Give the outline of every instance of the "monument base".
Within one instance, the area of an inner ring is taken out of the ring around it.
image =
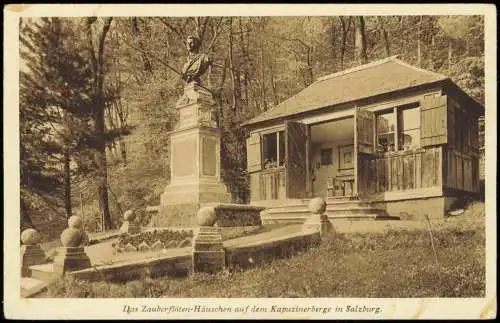
[[[46,255],[39,245],[22,245],[21,248],[22,277],[27,277],[31,276],[30,266],[34,265],[38,265],[42,264],[46,262]]]
[[[124,221],[124,222],[120,228],[120,232],[122,233],[133,234],[137,234],[141,232],[141,230],[140,226],[135,223],[128,221]]]
[[[90,259],[86,254],[83,247],[60,247],[58,251],[59,253],[54,260],[54,271],[59,274],[62,275],[67,272],[74,271],[91,267],[91,263]]]
[[[192,227],[197,226],[196,215],[198,211],[203,204],[216,202],[227,203],[231,201],[231,197],[223,183],[211,182],[203,183],[191,183],[168,185],[164,193],[161,197],[161,202],[158,217],[156,221],[156,226],[175,226]]]
[[[223,248],[222,237],[219,228],[213,227],[201,226],[193,241],[193,252],[192,256],[193,272],[200,272],[215,273],[224,269],[225,267],[225,253]]]
[[[334,230],[333,226],[331,222],[326,214],[313,214],[303,223],[302,227],[302,231],[306,232],[313,231],[319,231],[321,236],[323,237],[329,234]]]

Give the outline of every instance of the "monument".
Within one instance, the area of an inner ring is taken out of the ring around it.
[[[186,46],[189,54],[187,61],[182,70],[182,78],[186,83],[183,94],[177,102],[176,107],[179,112],[179,121],[175,128],[170,134],[170,181],[161,197],[158,225],[165,226],[196,226],[196,213],[202,204],[213,202],[230,202],[231,198],[226,187],[221,181],[220,172],[220,133],[215,116],[215,107],[216,103],[211,92],[201,85],[201,77],[208,69],[212,63],[208,55],[200,52],[200,39],[191,36],[186,39]]]

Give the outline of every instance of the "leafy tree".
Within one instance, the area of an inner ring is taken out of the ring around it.
[[[60,213],[59,206],[64,205],[67,217],[72,215],[71,198],[71,178],[72,174],[70,164],[77,151],[82,149],[87,135],[85,130],[89,109],[88,84],[88,71],[86,63],[79,54],[78,45],[72,41],[75,37],[75,30],[72,25],[57,18],[43,18],[38,20],[23,21],[21,25],[21,56],[24,66],[20,73],[20,140],[21,162],[21,206],[23,218],[30,224],[30,215],[37,209],[34,200],[43,201],[39,206],[44,205],[51,208],[53,213]]]

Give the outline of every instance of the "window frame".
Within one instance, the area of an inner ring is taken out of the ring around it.
[[[324,148],[320,148],[320,165],[322,166],[326,166],[333,165],[333,149],[330,147],[326,147]],[[324,154],[324,152],[329,152],[326,154]],[[324,156],[328,156],[327,158]]]
[[[261,147],[262,155],[261,153],[262,163],[262,170],[276,169],[285,167],[286,159],[285,161],[286,155],[286,148],[283,152],[285,156],[281,156],[280,152],[281,148],[280,139],[283,138],[283,147],[285,144],[285,133],[284,129],[279,128],[275,129],[261,133]],[[269,164],[266,165],[266,157],[270,156],[269,151],[265,150],[266,141],[265,137],[270,135],[276,136],[276,148],[274,152],[275,161],[275,165],[268,166]]]
[[[404,127],[404,122],[402,122],[403,114],[403,110],[418,109],[420,118],[421,108],[419,102],[412,102],[403,105],[395,106],[391,108],[383,109],[375,112],[375,136],[376,151],[383,154],[390,153],[401,152],[405,151],[404,149],[404,145],[400,145],[401,136],[405,131],[416,130],[421,131],[421,121],[419,118],[419,126],[415,128],[407,129],[400,129],[400,125]],[[392,114],[395,119],[394,126],[394,130],[392,131],[381,133],[378,132],[379,120],[379,116],[385,114]],[[380,151],[379,138],[380,135],[389,135],[394,134],[393,144],[394,146],[393,150],[386,150]],[[416,150],[421,148],[420,139],[418,146],[414,146],[410,149]],[[402,147],[400,150],[400,146]]]

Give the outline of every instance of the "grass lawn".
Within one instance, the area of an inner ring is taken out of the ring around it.
[[[42,297],[102,298],[113,297],[326,297],[483,297],[485,292],[485,245],[484,216],[469,221],[466,216],[433,224],[433,232],[438,264],[437,264],[427,229],[387,230],[383,232],[336,234],[324,241],[320,246],[287,259],[279,259],[260,267],[243,271],[223,272],[216,275],[194,274],[186,278],[148,278],[122,283],[93,282],[73,281],[67,278],[56,283]]]

